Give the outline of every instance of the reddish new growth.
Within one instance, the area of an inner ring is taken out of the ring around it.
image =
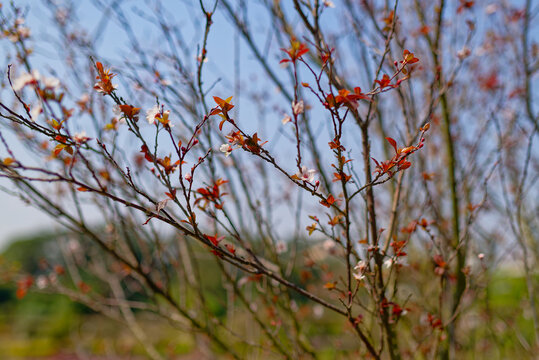
[[[306,45],[292,38],[291,42],[291,46],[287,49],[280,49],[287,53],[290,58],[291,59],[283,59],[279,62],[281,63],[286,63],[291,62],[295,64],[298,59],[299,59],[309,51],[309,50],[306,46]]]
[[[403,58],[404,58],[401,62],[401,64],[405,65],[408,64],[413,64],[420,61],[419,60],[419,59],[414,56],[414,53],[412,53],[408,50],[406,48],[403,52]]]
[[[382,89],[386,87],[391,86],[390,84],[391,82],[391,78],[386,74],[384,74],[381,80],[375,80],[375,81],[380,87]]]
[[[110,69],[105,69],[101,63],[97,61],[96,66],[97,71],[98,69],[98,75],[95,79],[100,80],[94,85],[94,89],[99,92],[103,93],[103,95],[110,95],[117,87],[117,85],[111,83],[112,78],[116,76],[116,75],[110,72]]]
[[[123,104],[125,105],[119,105],[119,109],[122,113],[125,118],[127,118],[131,120],[138,121],[138,115],[141,109],[142,108],[137,108],[131,105]]]
[[[163,159],[157,159],[157,163],[162,166],[164,171],[165,171],[166,175],[173,173],[180,164],[180,159],[173,163],[172,164],[170,156],[165,156],[165,158]]]
[[[430,124],[428,123],[423,127],[421,128],[420,141],[416,146],[410,146],[402,148],[398,148],[396,141],[392,138],[386,136],[386,140],[391,144],[395,151],[395,156],[387,161],[379,162],[373,158],[372,159],[376,164],[375,172],[380,176],[387,173],[391,177],[397,172],[409,168],[412,164],[407,160],[408,156],[423,147],[425,138],[423,136],[426,131],[430,128]]]
[[[228,111],[235,107],[234,106],[234,105],[230,103],[232,96],[231,96],[224,100],[218,97],[214,96],[214,101],[217,103],[218,107],[213,108],[211,112],[210,111],[210,116],[213,115],[217,115],[217,114],[222,117],[222,120],[219,125],[219,130],[222,131],[223,124],[227,121],[233,122],[233,120],[229,118]]]
[[[201,202],[204,202],[200,207],[201,209],[205,209],[209,203],[213,203],[217,209],[223,209],[223,202],[221,197],[227,195],[227,193],[221,193],[220,188],[221,185],[228,183],[228,180],[217,179],[213,186],[208,186],[197,189],[197,193],[201,196],[196,199],[194,204],[196,205]]]
[[[369,100],[371,99],[362,92],[360,87],[355,87],[353,93],[346,89],[339,90],[338,95],[334,96],[333,94],[329,94],[326,98],[326,102],[324,105],[329,108],[338,108],[343,104],[355,110],[358,106],[358,100],[362,99]]]
[[[251,137],[245,136],[239,131],[232,131],[226,137],[228,140],[230,146],[227,151],[232,151],[232,147],[235,146],[240,147],[247,151],[249,151],[255,154],[260,154],[263,145],[267,143],[267,141],[260,143],[262,140],[258,138],[258,134],[256,133]]]
[[[448,265],[444,260],[442,256],[438,254],[436,254],[435,256],[434,254],[433,260],[436,266],[434,272],[438,275],[440,276],[444,274]]]

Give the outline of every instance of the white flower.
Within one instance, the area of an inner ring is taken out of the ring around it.
[[[298,101],[300,102],[292,102],[292,107],[294,115],[298,115],[304,112],[304,104],[303,100]]]
[[[283,125],[284,125],[291,121],[291,117],[289,115],[285,115],[282,120],[281,119]]]
[[[276,253],[279,254],[285,253],[287,250],[287,244],[285,242],[281,241],[278,241],[276,245]]]
[[[228,157],[232,151],[233,150],[230,144],[222,144],[220,147],[220,151],[224,153]]]
[[[73,239],[69,241],[67,245],[68,245],[68,249],[73,253],[74,253],[80,250],[81,247],[79,242],[76,240]]]
[[[470,56],[471,52],[470,48],[469,48],[466,46],[465,46],[457,52],[457,57],[461,60],[463,60],[469,56]]]
[[[197,57],[197,62],[199,63],[201,62],[203,58],[202,54],[199,54]],[[206,63],[208,62],[208,56],[206,56],[208,55],[204,56],[204,58],[203,62]]]
[[[362,260],[357,263],[357,264],[354,268],[354,270],[360,270],[358,271],[363,272],[367,267],[367,263],[364,261]]]
[[[305,181],[311,183],[314,179],[314,174],[317,172],[313,169],[309,169],[305,166],[302,166],[301,171],[301,172],[296,173],[295,176],[300,180]]]
[[[357,272],[353,273],[354,278],[359,281],[360,281],[365,278],[365,274],[364,274],[368,264],[364,261],[362,260],[358,262],[354,268]]]
[[[362,273],[358,273],[360,272],[356,273],[353,273],[353,277],[357,280],[360,281],[364,279],[365,277],[366,276]]]
[[[17,32],[20,38],[22,39],[30,37],[30,33],[31,33],[30,29],[26,27],[19,27],[17,30]]]
[[[383,262],[385,263],[383,263],[386,268],[390,268],[393,264],[393,259],[391,258],[388,259]]]
[[[31,84],[36,84],[40,79],[41,78],[39,73],[37,70],[33,70],[31,74],[29,73],[24,73],[22,74],[14,80],[13,85],[13,90],[18,91],[25,87],[26,85]]]
[[[46,276],[45,275],[41,275],[37,277],[36,284],[38,288],[39,289],[41,290],[45,288],[48,284],[48,280]]]
[[[336,245],[334,241],[335,240],[328,239],[324,241],[322,247],[323,245],[324,250],[328,251],[332,251],[335,247]]]
[[[318,304],[317,304],[312,307],[312,310],[314,317],[318,319],[322,317],[324,313],[324,308],[322,305]]]
[[[33,106],[31,110],[30,111],[31,120],[32,122],[36,122],[38,119],[39,115],[42,111],[42,107],[39,103],[38,105]]]
[[[59,87],[60,85],[60,80],[54,77],[47,77],[43,79],[43,84],[46,88],[55,89]]]
[[[90,97],[88,93],[83,93],[78,100],[77,103],[82,106],[82,105],[86,105],[90,100]],[[115,106],[117,106],[116,104]],[[119,107],[118,108],[119,110]]]
[[[484,253],[480,253],[476,256],[481,260],[483,260],[485,256],[485,254]]]
[[[154,124],[156,116],[160,113],[160,110],[158,106],[156,105],[153,106],[153,107],[146,112],[146,120],[147,120],[149,124]]]
[[[55,17],[58,22],[63,25],[66,21],[69,15],[68,10],[66,9],[58,9],[56,13],[55,12]]]
[[[165,208],[167,204],[170,199],[165,199],[160,201],[156,204],[156,208],[157,214],[159,214],[161,210]]]
[[[90,139],[86,136],[86,132],[84,130],[82,131],[74,134],[73,138],[76,142],[80,144],[85,142],[89,140]]]
[[[56,284],[58,279],[57,280],[57,275],[53,273],[49,274],[49,275],[48,279],[51,284]]]
[[[498,8],[497,4],[494,3],[490,3],[492,4],[487,5],[485,9],[485,13],[488,15],[494,14],[498,9]]]

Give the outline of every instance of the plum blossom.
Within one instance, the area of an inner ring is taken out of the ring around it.
[[[31,33],[30,29],[20,25],[23,25],[25,21],[23,18],[17,18],[15,21],[15,32],[12,32],[7,36],[10,41],[14,43],[20,40],[25,39],[30,37]]]
[[[296,179],[312,183],[314,179],[314,174],[317,172],[313,169],[309,169],[305,166],[302,166],[301,171],[300,171],[294,175]]]
[[[285,115],[281,121],[283,125],[284,125],[291,121],[291,117],[289,115]]]
[[[222,144],[220,147],[220,151],[224,153],[227,157],[231,154],[232,150],[233,150],[231,145],[229,144]]]
[[[322,305],[318,304],[317,304],[313,306],[312,310],[314,317],[318,319],[322,317],[324,313],[324,308]]]
[[[292,107],[294,115],[296,116],[303,113],[304,111],[304,104],[303,100],[298,101],[300,102],[292,102]]]
[[[487,15],[491,15],[495,13],[498,9],[498,5],[494,3],[491,3],[485,7],[485,12]]]
[[[280,241],[276,243],[276,253],[279,254],[285,253],[287,250],[287,245],[284,241]]]
[[[359,270],[357,271],[363,272],[365,271],[367,267],[367,263],[365,261],[361,260],[355,265],[354,270]]]
[[[328,239],[323,242],[323,246],[324,250],[331,252],[335,249],[336,245],[334,240]]]
[[[367,268],[368,263],[362,260],[358,262],[354,268],[354,270],[356,270],[357,271],[353,273],[353,277],[357,280],[360,281],[365,278],[365,272]]]
[[[86,136],[86,132],[84,130],[82,131],[74,134],[73,138],[77,143],[81,144],[89,140],[90,139]]]
[[[160,112],[158,105],[154,105],[153,107],[146,112],[146,120],[147,120],[149,124],[154,124],[157,116]]]
[[[43,85],[47,88],[51,89],[55,89],[59,87],[60,85],[60,80],[54,77],[45,77],[43,80]]]
[[[30,111],[31,120],[32,122],[36,122],[38,119],[40,113],[41,115],[42,109],[43,111],[41,104],[38,104],[34,106],[33,105]]]
[[[33,69],[32,73],[23,73],[13,81],[13,90],[18,91],[25,87],[27,85],[32,84],[36,85],[41,78],[41,77],[38,71]]]
[[[48,280],[46,276],[45,275],[41,275],[37,277],[36,284],[38,288],[38,289],[42,290],[46,288],[48,284]]]
[[[359,281],[363,280],[365,277],[366,276],[362,273],[358,272],[355,272],[352,274],[355,279]]]
[[[457,52],[457,57],[461,60],[463,60],[469,56],[470,56],[471,52],[470,48],[466,46],[465,46]]]

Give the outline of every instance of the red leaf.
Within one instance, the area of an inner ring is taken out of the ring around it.
[[[392,138],[390,137],[386,137],[386,139],[392,146],[395,150],[396,154],[397,152],[397,145],[396,141]]]

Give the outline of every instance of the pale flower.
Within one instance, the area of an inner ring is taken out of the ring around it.
[[[110,89],[107,88],[108,85],[103,82],[104,81],[99,81],[94,84],[94,89],[99,93],[106,94],[110,93],[114,90],[117,89],[118,85],[116,84],[110,84]]]
[[[115,115],[119,116],[123,114],[122,113],[120,109],[119,105],[115,105],[112,107],[112,111]]]
[[[457,52],[457,57],[461,60],[463,60],[469,56],[470,56],[471,52],[470,48],[469,48],[466,46],[465,46]]]
[[[289,115],[285,115],[282,120],[281,119],[283,125],[284,125],[291,121],[291,117]]]
[[[491,3],[485,7],[485,12],[487,15],[491,15],[495,13],[498,9],[498,5],[493,3]]]
[[[335,6],[333,2],[334,1],[326,0],[324,2],[324,6],[331,8],[334,8]]]
[[[365,277],[366,276],[362,273],[358,273],[360,272],[356,273],[353,273],[353,277],[357,280],[360,281],[364,279]]]
[[[90,139],[86,136],[86,132],[84,130],[82,131],[74,134],[73,138],[77,143],[81,144],[89,140]]]
[[[312,310],[314,317],[318,319],[322,317],[324,313],[324,308],[322,305],[318,304],[317,304],[313,306]]]
[[[353,273],[354,278],[359,281],[360,281],[365,278],[365,274],[364,274],[368,264],[364,261],[362,260],[358,262],[354,268],[357,272]]]
[[[354,270],[360,270],[358,271],[363,272],[367,267],[367,263],[364,261],[362,260],[358,262],[354,268]]]
[[[79,107],[84,108],[86,107],[90,100],[90,97],[88,93],[83,93],[77,101],[77,105],[78,103]]]
[[[304,112],[304,104],[303,100],[298,101],[300,102],[292,102],[292,107],[294,115],[296,115],[296,116]]]
[[[31,33],[30,29],[26,27],[19,27],[17,30],[18,37],[22,39],[29,38]]]
[[[36,122],[38,119],[39,115],[42,111],[42,106],[40,104],[34,105],[30,111],[31,120],[32,122]]]
[[[305,166],[302,166],[301,171],[295,174],[296,177],[300,180],[305,181],[311,183],[314,179],[314,175],[316,171],[313,169],[309,169]]]
[[[54,77],[47,77],[43,79],[43,84],[46,88],[55,89],[59,87],[60,85],[60,80]]]
[[[391,258],[388,259],[383,262],[385,263],[383,263],[386,268],[390,268],[393,264],[393,259]]]
[[[160,110],[158,106],[156,105],[153,106],[153,107],[146,112],[146,120],[147,120],[149,124],[154,124],[156,116],[160,113]]]
[[[330,239],[328,239],[323,242],[323,246],[324,250],[329,251],[333,251],[336,246],[335,241]]]
[[[37,277],[36,284],[38,288],[38,289],[42,290],[47,287],[48,284],[48,280],[46,276],[45,275],[41,275]]]
[[[287,244],[285,242],[281,241],[278,241],[276,245],[276,253],[279,254],[285,253],[287,250]]]
[[[228,157],[231,153],[233,149],[232,148],[230,144],[222,144],[220,147],[220,151],[224,153]]]
[[[22,74],[13,81],[13,90],[18,91],[25,87],[26,85],[31,84],[37,84],[37,83],[40,79],[41,78],[39,73],[37,70],[33,70],[32,73],[24,73]]]

